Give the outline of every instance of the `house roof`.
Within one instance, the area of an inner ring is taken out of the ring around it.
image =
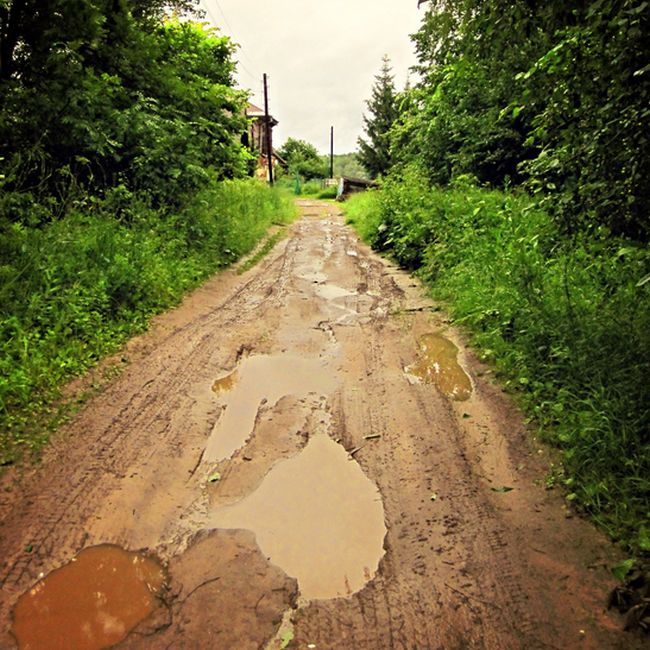
[[[246,116],[250,118],[254,118],[258,119],[260,118],[264,118],[265,114],[263,109],[260,108],[249,102],[246,111]],[[273,127],[279,123],[273,116],[269,115],[271,124]]]
[[[264,111],[260,108],[249,102],[246,109],[246,115],[250,117],[257,117],[264,116]]]

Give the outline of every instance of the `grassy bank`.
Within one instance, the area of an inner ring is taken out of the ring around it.
[[[38,450],[47,438],[48,430],[59,414],[53,405],[64,382],[95,364],[103,356],[115,350],[131,335],[145,328],[150,317],[176,303],[187,292],[215,272],[252,250],[271,224],[287,222],[296,212],[290,198],[253,180],[215,182],[199,192],[184,208],[173,214],[160,214],[120,187],[111,191],[104,199],[91,201],[84,207],[77,207],[63,219],[32,228],[19,223],[0,224],[0,448],[0,463],[9,464],[28,451]]]
[[[650,282],[644,282],[650,269],[650,255],[645,247],[603,234],[569,240],[559,235],[552,219],[526,195],[485,190],[460,182],[447,190],[432,189],[413,171],[399,180],[389,180],[381,191],[354,196],[345,206],[347,216],[367,242],[418,274],[430,286],[434,297],[445,302],[456,323],[466,326],[483,358],[493,363],[503,383],[518,396],[526,412],[538,424],[544,437],[562,450],[563,469],[550,479],[565,485],[568,499],[586,511],[615,539],[634,552],[650,552],[650,391],[648,380],[650,365]]]

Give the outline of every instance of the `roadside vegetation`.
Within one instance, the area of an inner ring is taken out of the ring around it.
[[[357,154],[353,153],[346,154],[334,154],[334,177],[339,178],[342,176],[365,179],[368,177],[368,173],[359,161]],[[329,156],[324,156],[325,161],[329,164]]]
[[[414,41],[419,59],[420,82],[395,97],[400,110],[387,129],[367,130],[367,144],[390,142],[388,168],[368,171],[382,176],[381,190],[352,197],[345,210],[366,241],[427,281],[435,298],[445,301],[456,322],[466,327],[483,358],[491,362],[508,388],[515,393],[544,438],[560,448],[563,465],[548,478],[549,483],[565,486],[567,500],[591,515],[598,524],[633,554],[650,553],[650,324],[649,181],[650,53],[643,35],[648,33],[649,4],[632,0],[585,2],[578,7],[553,2],[533,7],[525,2],[432,1]],[[381,104],[369,104],[368,126],[387,122]],[[376,85],[393,85],[385,63]],[[383,95],[377,86],[372,97]]]
[[[190,11],[195,3],[130,0],[85,2],[20,0],[0,0],[0,405],[0,464],[6,465],[39,448],[65,410],[58,400],[62,384],[117,348],[131,335],[145,328],[150,316],[176,303],[185,292],[252,249],[272,223],[287,222],[295,212],[289,197],[247,177],[252,157],[239,142],[246,129],[244,94],[234,88],[233,44],[199,23],[165,18],[166,10]]]

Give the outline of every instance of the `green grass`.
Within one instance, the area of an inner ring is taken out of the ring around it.
[[[566,487],[568,499],[589,513],[600,526],[632,552],[650,552],[650,385],[650,283],[642,284],[650,266],[649,250],[629,241],[605,236],[568,240],[560,236],[550,217],[526,195],[491,191],[461,184],[446,190],[432,189],[414,172],[409,172],[401,180],[389,180],[381,191],[353,196],[344,206],[349,219],[368,243],[394,257],[403,267],[416,271],[431,288],[433,296],[445,302],[455,322],[467,328],[482,357],[493,364],[502,382],[513,392],[547,440],[562,450],[563,471],[555,478]]]
[[[285,223],[296,214],[291,197],[253,180],[216,182],[200,192],[177,214],[163,215],[131,197],[126,201],[115,192],[39,229],[3,222],[0,228],[0,464],[11,464],[26,453],[39,450],[63,415],[57,403],[62,385],[120,347],[129,336],[145,329],[151,316],[177,303],[184,293],[200,284],[211,274],[251,251],[272,223]]]
[[[260,248],[240,265],[237,270],[237,274],[242,274],[254,267],[271,251],[280,240],[284,238],[287,230],[283,229],[277,231],[269,236]]]
[[[336,199],[338,190],[338,186],[330,186],[323,189],[316,194],[317,198],[323,200],[329,200]]]

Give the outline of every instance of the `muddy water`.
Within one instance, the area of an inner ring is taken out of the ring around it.
[[[343,298],[356,295],[356,291],[350,291],[334,284],[324,283],[316,286],[314,290],[317,295],[329,301],[332,301]]]
[[[212,391],[218,395],[224,393],[231,391],[235,386],[237,382],[238,378],[238,374],[236,370],[222,377],[215,380],[212,386]]]
[[[301,594],[308,599],[322,599],[346,596],[359,590],[375,575],[382,553],[385,533],[383,505],[378,490],[344,449],[325,434],[318,434],[311,439],[306,447],[297,456],[276,465],[269,473],[256,491],[236,504],[218,509],[212,513],[209,523],[215,528],[240,528],[252,530],[263,553],[290,576],[297,578]]]
[[[468,399],[472,392],[472,385],[470,379],[457,361],[458,349],[455,344],[440,334],[434,333],[422,336],[419,340],[420,353],[418,361],[404,369],[409,378],[419,382],[435,384],[446,395],[452,399],[460,401]]]
[[[161,592],[165,578],[162,567],[153,559],[109,545],[104,545],[85,549],[68,564],[53,572],[34,586],[19,599],[14,611],[13,631],[20,648],[51,650],[66,649],[87,650],[107,647],[123,639],[129,631],[150,614],[157,605],[156,595]]]
[[[311,393],[325,395],[331,392],[336,385],[334,377],[322,360],[288,355],[279,355],[271,356],[261,355],[244,358],[228,390],[229,376],[217,381],[213,387],[214,392],[222,393],[222,399],[225,405],[225,411],[216,424],[208,441],[204,457],[208,462],[215,462],[229,457],[244,444],[253,431],[258,410],[264,399],[272,406],[281,398],[287,395],[306,396]]]

